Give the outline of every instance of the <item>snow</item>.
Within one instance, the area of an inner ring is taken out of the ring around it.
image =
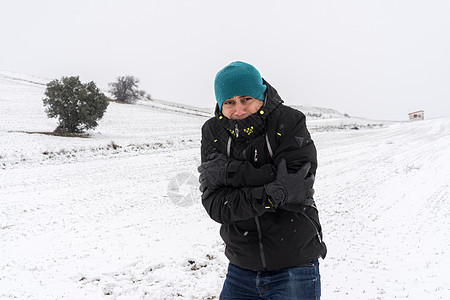
[[[46,117],[42,103],[46,80],[0,70],[0,299],[213,299],[218,296],[226,273],[227,260],[223,253],[224,247],[219,235],[219,225],[210,219],[201,205],[196,170],[199,163],[200,128],[210,115],[207,110],[182,107],[162,101],[141,101],[136,105],[111,103],[97,128],[89,132],[91,138],[67,138],[25,133],[51,131],[56,127],[56,121]],[[341,117],[335,112],[325,110],[329,118],[309,118],[307,122],[318,150],[319,166],[315,185],[317,202],[328,250],[327,258],[321,261],[322,299],[450,299],[449,271],[450,261],[449,181],[450,175],[450,118],[431,119],[417,122],[391,122]]]

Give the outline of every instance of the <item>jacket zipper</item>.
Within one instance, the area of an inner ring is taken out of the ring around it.
[[[257,217],[256,215],[255,220],[256,224],[258,233],[259,246],[261,258],[262,263],[264,270],[267,270],[266,262],[264,252],[264,248],[262,242],[262,235],[261,228],[258,215]]]
[[[258,234],[259,247],[260,251],[261,259],[264,271],[265,270],[267,270],[267,267],[265,258],[264,249],[262,241],[262,233],[259,218],[257,215],[255,218]],[[238,125],[239,124],[235,123],[235,133],[236,139],[239,135],[239,130]],[[257,150],[255,148],[254,161],[256,162],[258,158],[257,154]]]

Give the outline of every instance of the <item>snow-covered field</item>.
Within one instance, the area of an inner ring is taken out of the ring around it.
[[[178,107],[162,102],[139,102],[136,106],[111,103],[99,127],[89,133],[91,138],[65,138],[24,132],[53,131],[57,122],[46,117],[42,104],[45,80],[0,70],[0,299],[213,299],[218,297],[225,274],[227,263],[218,231],[220,225],[209,219],[200,202],[196,169],[199,163],[200,129],[208,114]],[[322,299],[450,299],[450,192],[450,118],[433,119],[417,122],[387,122],[340,117],[333,114],[331,119],[309,119],[308,124],[318,149],[319,166],[315,189],[326,241],[329,251],[325,260],[321,260]]]

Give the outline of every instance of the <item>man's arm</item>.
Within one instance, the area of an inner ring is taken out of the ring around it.
[[[230,224],[234,222],[259,216],[267,212],[274,212],[275,210],[268,200],[268,198],[263,186],[259,187],[245,188],[221,187],[213,191],[207,190],[202,194],[202,203],[208,213],[212,219],[222,224]]]
[[[293,174],[299,171],[305,164],[310,163],[311,167],[307,176],[315,176],[317,167],[317,151],[306,125],[306,117],[300,111],[288,109],[291,110],[278,118],[278,122],[275,129],[277,140],[273,139],[275,146],[273,160],[275,164],[279,164],[282,159],[287,160],[287,168],[289,173]],[[298,204],[287,204],[281,207],[282,209],[292,211],[303,211],[304,207]],[[309,202],[304,199],[298,199],[299,202],[306,203],[314,203],[313,197],[314,191],[311,185],[312,193],[308,192]]]

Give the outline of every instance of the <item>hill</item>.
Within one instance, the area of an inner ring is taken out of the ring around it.
[[[209,118],[213,116],[213,109],[208,109],[155,99],[151,100],[139,100],[136,105],[122,104],[111,102],[103,118],[96,129],[88,132],[90,138],[85,139],[77,138],[55,138],[38,134],[42,132],[51,132],[56,128],[57,124],[56,120],[47,118],[42,102],[44,96],[45,84],[51,80],[5,71],[0,71],[0,104],[2,115],[2,120],[0,124],[0,138],[3,142],[0,151],[0,167],[7,168],[26,163],[48,163],[56,161],[71,161],[102,156],[112,153],[116,155],[134,155],[157,148],[178,147],[178,148],[199,146],[201,125]],[[352,128],[362,128],[382,126],[390,123],[358,118],[348,118],[331,109],[308,107],[298,107],[308,116],[307,120],[310,131],[348,130]],[[314,118],[309,116],[321,113],[321,118]]]
[[[25,133],[54,130],[56,123],[45,116],[42,105],[44,87],[37,78],[0,76],[0,251],[0,299],[217,299],[225,275],[228,262],[224,255],[224,246],[219,234],[219,225],[209,218],[201,204],[197,168],[199,164],[200,127],[207,118],[193,109],[160,102],[132,105],[111,103],[97,130],[89,131],[90,138],[71,138]],[[450,187],[450,118],[444,118],[413,122],[385,122],[336,117],[327,119],[307,120],[318,152],[319,165],[315,185],[315,199],[320,213],[328,254],[325,260],[320,260],[323,299],[450,299],[447,268],[450,263],[450,224],[448,220]]]

